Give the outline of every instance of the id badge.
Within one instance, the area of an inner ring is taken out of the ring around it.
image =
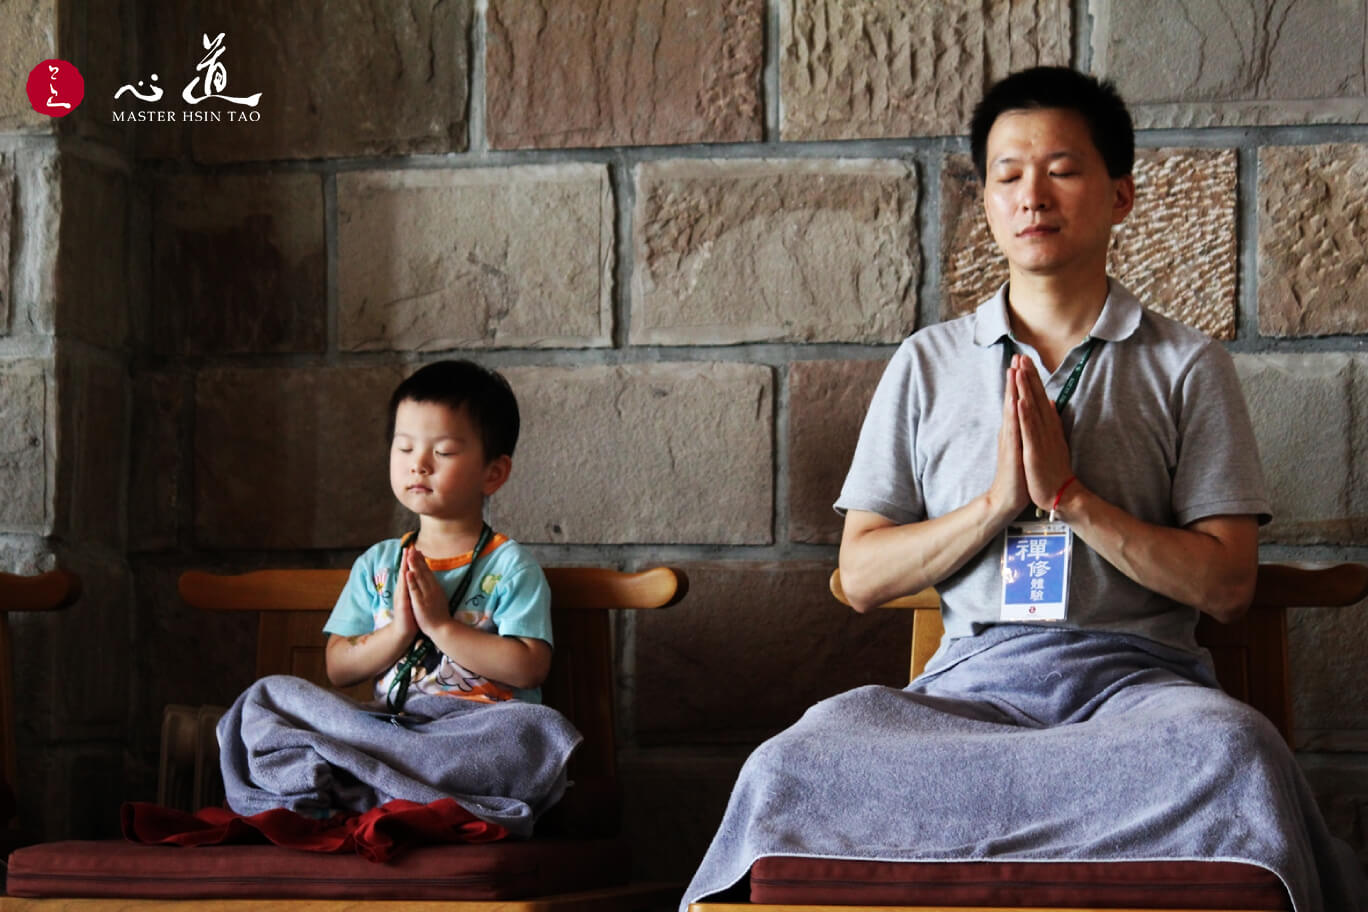
[[[1002,595],[1000,617],[1002,621],[1058,621],[1066,619],[1072,548],[1072,531],[1066,524],[1057,522],[1022,522],[1009,524],[1006,530],[1002,566]]]

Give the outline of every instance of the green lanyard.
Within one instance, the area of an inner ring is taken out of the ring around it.
[[[1056,411],[1061,414],[1075,393],[1084,368],[1101,340],[1089,336],[1086,342],[1086,347],[1078,363],[1067,378],[1059,395],[1055,401]],[[1009,336],[1007,342],[1007,350],[1010,355],[1018,352],[1015,342]]]
[[[435,648],[435,644],[427,635],[420,632],[415,637],[408,651],[396,670],[387,695],[387,703],[390,713],[401,713],[412,681],[412,672]],[[467,572],[458,583],[449,600],[449,609],[453,616],[468,592],[476,571],[476,562],[493,536],[491,527],[485,523],[473,551]],[[398,587],[405,550],[416,540],[417,532],[411,532],[404,536],[392,576],[395,586]],[[391,599],[398,597],[396,592]]]

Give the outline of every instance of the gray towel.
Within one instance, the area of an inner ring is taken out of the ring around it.
[[[759,747],[744,765],[715,839],[687,890],[681,907],[738,883],[758,857],[777,855],[894,861],[1003,860],[1021,861],[1226,860],[1260,865],[1282,878],[1298,912],[1363,910],[1368,887],[1348,846],[1330,836],[1289,748],[1266,718],[1216,689],[1201,661],[1135,638],[1005,625],[956,642],[931,671],[905,690],[868,686],[820,702],[792,727]]]
[[[319,818],[341,811],[363,812],[396,798],[425,803],[450,796],[479,818],[504,826],[515,837],[529,837],[536,818],[560,798],[566,787],[565,764],[582,737],[566,719],[550,707],[516,701],[488,704],[447,697],[420,695],[410,698],[405,711],[416,723],[404,728],[366,713],[368,708],[296,677],[272,676],[257,681],[239,697],[217,725],[220,759],[228,804],[236,813],[247,815],[281,807]]]

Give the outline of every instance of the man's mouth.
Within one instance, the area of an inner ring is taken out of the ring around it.
[[[1017,237],[1033,237],[1053,234],[1059,231],[1058,226],[1042,225],[1031,225],[1018,232]]]

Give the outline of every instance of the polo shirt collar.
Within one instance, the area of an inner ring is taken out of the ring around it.
[[[1117,280],[1109,278],[1108,294],[1102,310],[1089,335],[1094,338],[1112,342],[1124,340],[1133,334],[1140,324],[1143,308],[1137,298]],[[1005,282],[993,296],[978,307],[975,313],[974,343],[981,347],[990,346],[1010,336],[1010,324],[1007,313],[1007,286]]]

